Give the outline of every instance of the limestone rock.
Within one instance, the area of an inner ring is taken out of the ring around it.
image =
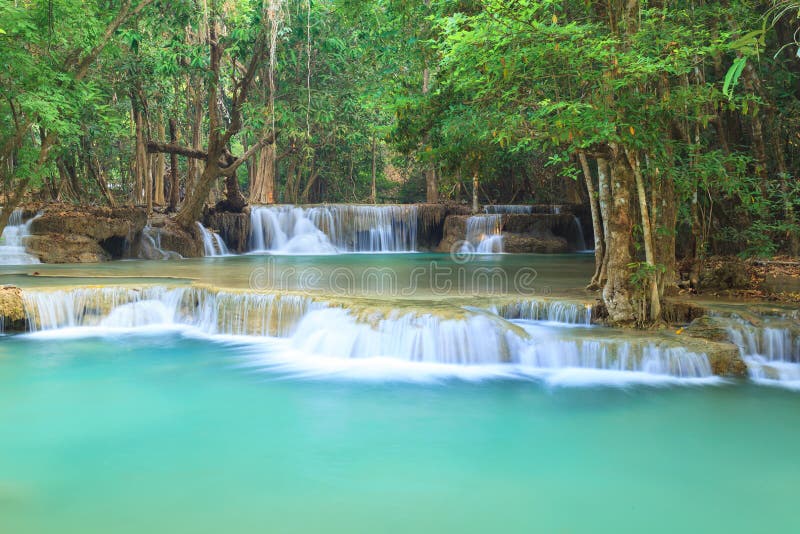
[[[196,228],[188,231],[168,218],[158,230],[160,238],[160,245],[163,250],[176,252],[185,258],[203,257],[204,253],[204,249],[201,236]]]
[[[29,251],[38,256],[43,263],[85,263],[119,259],[125,256],[132,242],[146,224],[146,212],[143,208],[127,207],[114,208],[91,206],[77,206],[65,204],[50,204],[41,208],[39,216],[31,222],[31,235],[27,238],[25,243]]]
[[[25,330],[26,326],[26,319],[21,289],[11,286],[0,287],[0,332],[20,332]]]
[[[238,253],[248,252],[249,248],[248,246],[250,229],[250,217],[249,213],[242,213],[220,212],[209,211],[204,217],[203,224],[205,227],[216,231],[223,240],[230,251]]]
[[[47,234],[28,236],[25,240],[26,248],[44,263],[93,263],[111,260],[110,254],[103,249],[97,241],[85,235],[75,234]]]

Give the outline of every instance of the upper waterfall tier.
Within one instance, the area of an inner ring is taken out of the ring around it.
[[[249,247],[251,251],[270,251],[275,252],[321,254],[341,252],[413,252],[417,250],[417,208],[413,206],[388,205],[384,206],[354,205],[321,205],[308,207],[286,206],[265,206],[252,208]]]

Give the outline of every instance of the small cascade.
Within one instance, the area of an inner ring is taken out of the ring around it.
[[[484,214],[532,214],[535,208],[531,205],[486,205],[484,208]]]
[[[222,238],[215,232],[207,230],[200,222],[196,222],[197,225],[202,237],[204,246],[204,256],[221,256],[228,255],[229,253],[228,249]]]
[[[366,322],[358,322],[348,310],[331,308],[310,313],[300,323],[292,340],[294,348],[306,353],[346,359],[361,359],[375,357],[389,357],[407,361],[446,364],[489,364],[512,363],[524,343],[524,332],[504,325],[499,321],[483,314],[471,314],[464,318],[446,319],[431,314],[395,313]]]
[[[574,234],[576,237],[575,243],[579,251],[585,251],[589,250],[585,238],[582,226],[580,220],[576,216],[572,216],[572,223]]]
[[[503,253],[502,215],[496,214],[490,215],[480,215],[469,217],[466,224],[466,233],[465,240],[461,249],[461,253],[475,253],[482,254]]]
[[[251,219],[250,250],[292,253],[327,254],[343,252],[414,252],[417,248],[417,206],[388,205],[384,206],[356,205],[325,205],[304,207],[294,206],[264,206],[251,208]]]
[[[140,289],[119,287],[99,288],[83,288],[53,291],[27,291],[23,294],[29,330],[36,331],[81,327],[121,328],[136,328],[155,325],[168,326],[180,325],[195,327],[208,334],[264,336],[287,336],[293,333],[297,323],[310,310],[324,306],[302,296],[253,293],[236,293],[193,288],[168,288],[156,286]]]
[[[714,321],[723,326],[731,342],[738,346],[743,359],[747,365],[750,377],[758,382],[776,383],[793,388],[800,388],[800,326],[792,322],[779,318],[765,318],[763,324],[755,325],[734,315],[733,317],[713,317]]]
[[[634,372],[683,378],[703,378],[712,376],[711,366],[706,354],[691,352],[685,348],[652,341],[630,341],[611,339],[548,339],[544,335],[544,339],[534,344],[521,355],[520,363],[526,366],[550,369],[571,368]]]
[[[555,301],[539,299],[525,299],[520,301],[492,305],[486,310],[506,319],[520,319],[534,321],[543,321],[575,325],[590,325],[592,321],[592,308],[591,304],[563,301]]]
[[[161,234],[160,229],[147,225],[142,230],[138,256],[141,259],[180,259],[183,257],[176,252],[163,249],[161,242]]]
[[[0,237],[0,265],[36,264],[41,262],[36,256],[27,253],[23,238],[30,235],[30,227],[35,217],[25,222],[23,220],[23,210],[17,209],[12,212],[9,220]]]

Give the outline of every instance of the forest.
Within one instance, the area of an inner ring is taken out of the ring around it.
[[[482,205],[572,202],[590,205],[597,267],[589,287],[600,291],[611,324],[658,322],[663,296],[677,289],[682,268],[692,288],[705,258],[716,255],[752,257],[797,256],[800,245],[800,169],[798,5],[792,2],[609,0],[605,2],[502,0],[202,0],[43,1],[5,0],[0,5],[0,132],[1,230],[19,205],[29,201],[143,207],[150,213],[164,213],[189,229],[208,207],[237,213],[248,205],[334,203],[457,203],[477,211]]]

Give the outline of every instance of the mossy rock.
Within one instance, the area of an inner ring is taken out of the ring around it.
[[[26,328],[26,317],[22,292],[19,288],[11,286],[0,287],[0,331],[7,332],[23,332]]]

